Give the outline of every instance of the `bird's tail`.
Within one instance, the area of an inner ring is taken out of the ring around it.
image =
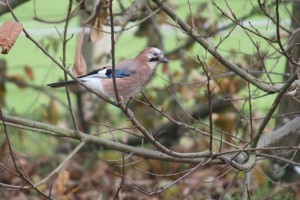
[[[69,81],[65,81],[53,83],[47,85],[47,86],[55,88],[69,86],[67,85],[72,85],[78,83],[74,80],[67,80]]]

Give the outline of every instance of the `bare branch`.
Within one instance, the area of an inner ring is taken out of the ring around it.
[[[299,133],[300,125],[300,117],[297,117],[292,120],[288,122],[279,128],[270,133],[266,134],[263,134],[260,138],[257,145],[258,148],[273,147],[280,145],[280,146],[287,145],[282,143],[283,139],[288,137],[292,137],[292,135],[298,135],[300,132]]]

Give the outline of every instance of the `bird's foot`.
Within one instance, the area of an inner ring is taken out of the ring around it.
[[[123,96],[119,96],[119,99],[117,101],[117,106],[121,106],[124,102],[124,100]]]

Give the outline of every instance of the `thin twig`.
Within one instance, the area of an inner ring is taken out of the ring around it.
[[[201,167],[202,167],[211,161],[211,159],[207,159],[207,158],[205,159],[187,172],[186,174],[164,186],[156,189],[156,191],[150,192],[149,192],[145,189],[140,186],[136,185],[131,185],[124,183],[124,184],[128,185],[128,186],[138,190],[145,194],[149,196],[156,195],[162,192],[163,192],[184,179],[191,174]],[[126,180],[128,180],[127,177]],[[119,175],[121,175],[120,173]],[[132,180],[131,182],[133,182]]]
[[[248,91],[248,99],[249,109],[249,113],[250,129],[250,136],[252,142],[253,136],[253,125],[252,110],[251,95],[250,85],[247,81]]]
[[[198,56],[197,54],[198,61],[203,64],[201,65],[205,74],[207,78],[207,92],[208,100],[209,116],[209,122],[210,138],[210,142],[209,144],[210,152],[213,152],[213,124],[212,113],[212,106],[211,99],[212,97],[210,85],[210,78],[211,78],[208,71],[208,66],[200,60],[199,54]]]
[[[109,11],[109,13],[111,25],[110,24],[111,30],[111,50],[112,66],[112,78],[114,89],[115,94],[115,98],[117,102],[121,102],[121,97],[120,97],[118,92],[116,79],[115,70],[115,42],[114,33],[114,29],[113,6],[113,0],[110,0]]]
[[[120,184],[114,197],[114,200],[118,199],[119,194],[124,183],[125,179],[124,176],[125,178],[125,162],[124,155],[123,153],[122,160],[122,164],[123,162],[122,169],[122,174],[121,178],[122,176]]]
[[[65,23],[64,30],[62,38],[63,41],[61,42],[63,43],[62,50],[62,61],[64,68],[67,68],[66,65],[67,42],[69,41],[67,38],[67,34],[69,22],[71,14],[72,8],[72,0],[69,0],[68,9],[66,18]],[[69,107],[69,109],[71,116],[73,124],[75,130],[78,130],[78,126],[76,118],[73,110],[72,105],[69,88],[67,87],[65,87],[66,95],[67,95],[67,99]],[[68,73],[64,72],[64,77],[66,81],[67,79],[67,74]]]

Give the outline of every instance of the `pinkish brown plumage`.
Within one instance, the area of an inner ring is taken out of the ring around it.
[[[115,74],[118,91],[119,94],[125,101],[141,92],[151,79],[154,71],[159,62],[168,63],[168,59],[164,57],[164,53],[160,49],[153,47],[148,47],[142,51],[134,58],[129,60],[125,60],[115,65]],[[115,98],[115,93],[113,84],[112,73],[111,67],[106,67],[93,71],[84,76],[78,77],[81,81],[89,87],[98,91],[105,96],[111,98]],[[78,83],[74,80],[70,80],[72,81],[67,81],[49,84],[48,86],[53,87],[61,87]]]

